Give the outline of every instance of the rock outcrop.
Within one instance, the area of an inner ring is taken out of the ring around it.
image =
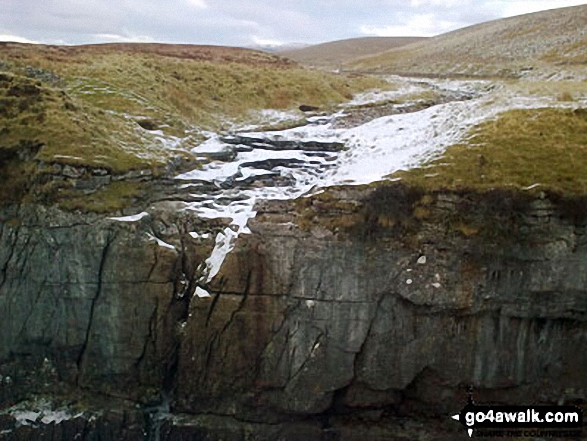
[[[0,417],[0,439],[29,439],[32,428],[15,420],[15,405],[36,394],[60,399],[59,405],[73,409],[84,397],[111,397],[123,411],[106,413],[90,424],[91,406],[57,425],[33,424],[50,439],[69,439],[67,433],[83,433],[82,439],[235,439],[458,439],[466,435],[446,417],[462,409],[468,386],[474,386],[478,402],[529,404],[552,403],[584,403],[587,386],[584,368],[587,364],[587,217],[582,200],[510,191],[426,193],[394,184],[377,186],[333,188],[322,194],[292,202],[275,201],[259,203],[257,217],[249,223],[253,234],[241,235],[211,284],[202,283],[202,268],[214,245],[214,233],[225,227],[220,221],[202,221],[172,202],[155,204],[142,219],[127,222],[28,206],[3,210],[0,220],[0,400],[5,411]],[[208,289],[212,297],[193,296],[197,286]],[[205,230],[212,233],[208,238],[188,233]]]

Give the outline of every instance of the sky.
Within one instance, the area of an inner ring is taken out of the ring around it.
[[[278,45],[297,43],[312,44],[341,39],[365,36],[433,36],[456,29],[490,20],[559,7],[587,4],[585,0],[339,0],[91,0],[0,0],[0,41],[12,41],[54,44],[76,44],[118,42],[154,42],[208,44],[237,46]]]

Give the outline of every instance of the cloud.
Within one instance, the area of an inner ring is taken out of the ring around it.
[[[364,35],[429,36],[485,21],[544,9],[582,4],[585,0],[464,0],[331,0],[214,0],[168,0],[164,3],[158,0],[0,0],[0,29],[5,36],[44,43],[61,42],[72,44],[118,41],[156,41],[174,43],[216,44],[240,46],[261,41],[285,43],[300,42],[315,43]]]
[[[363,35],[384,37],[421,36],[433,36],[456,29],[463,26],[463,23],[438,19],[436,15],[432,14],[419,14],[412,17],[406,22],[400,25],[395,25],[380,27],[365,25],[360,26],[360,31]]]
[[[261,38],[257,36],[253,36],[251,39],[254,44],[258,46],[281,46],[285,44],[283,41],[276,40],[272,39],[267,39]]]
[[[207,9],[208,7],[207,2],[206,4],[205,0],[188,0],[189,3],[197,8],[203,9]]]
[[[12,42],[23,43],[36,44],[40,43],[37,41],[31,40],[24,37],[17,36],[12,34],[0,34],[0,41],[5,42]]]
[[[503,5],[503,13],[502,17],[508,17],[518,15],[550,9],[581,5],[585,4],[585,0],[558,0],[554,2],[550,0],[519,0],[514,2],[508,1],[502,1]]]
[[[93,36],[97,41],[108,42],[139,43],[152,43],[156,41],[152,37],[148,36],[132,35],[107,34],[106,34],[97,34]]]
[[[424,7],[435,6],[439,6],[443,8],[452,8],[458,6],[462,6],[467,3],[469,3],[468,1],[458,0],[411,0],[411,6],[415,7],[426,6]]]

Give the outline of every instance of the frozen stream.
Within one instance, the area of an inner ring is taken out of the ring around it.
[[[277,199],[292,199],[319,192],[326,187],[339,184],[352,185],[366,184],[380,180],[398,170],[412,168],[433,157],[464,138],[472,126],[505,110],[553,105],[551,100],[511,96],[496,89],[490,92],[487,81],[467,81],[409,80],[403,79],[403,92],[434,89],[470,95],[471,99],[454,101],[437,105],[415,112],[381,117],[352,128],[333,128],[334,122],[345,115],[344,108],[336,114],[326,117],[310,118],[306,126],[277,132],[241,132],[233,136],[223,138],[215,133],[208,140],[192,151],[208,161],[203,167],[177,176],[178,185],[190,191],[193,202],[186,203],[186,209],[195,212],[201,218],[232,218],[231,225],[216,236],[216,246],[208,259],[195,294],[201,296],[209,296],[204,287],[218,272],[226,255],[231,251],[239,234],[248,234],[247,221],[255,216],[254,205],[258,200]],[[396,92],[371,93],[354,98],[354,104],[380,101],[403,93],[401,88]],[[205,232],[193,231],[192,238],[207,237]],[[116,219],[132,221],[138,216]]]

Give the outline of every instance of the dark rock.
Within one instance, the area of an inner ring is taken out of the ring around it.
[[[7,91],[6,95],[10,97],[38,97],[41,93],[41,89],[37,86],[33,84],[16,84]]]
[[[339,142],[331,142],[309,141],[297,140],[293,141],[274,138],[268,138],[264,139],[251,137],[243,135],[235,135],[221,138],[221,141],[229,144],[233,144],[241,146],[249,147],[253,149],[274,150],[299,150],[308,151],[331,152],[338,152],[344,150],[344,144]]]
[[[319,110],[319,107],[307,105],[300,105],[299,108],[300,111],[305,112],[314,112]]]
[[[137,124],[144,129],[150,131],[154,131],[159,129],[158,125],[155,121],[147,119],[143,120],[141,120],[137,121]]]
[[[499,191],[480,194],[460,192],[428,194],[398,186],[335,188],[315,197],[294,201],[265,201],[257,207],[258,217],[250,224],[252,234],[240,236],[216,278],[206,286],[211,298],[191,298],[216,237],[193,239],[189,231],[222,231],[226,223],[201,220],[174,202],[159,203],[139,222],[124,223],[91,215],[76,215],[26,204],[4,208],[0,213],[0,402],[4,409],[31,396],[71,396],[84,392],[99,404],[99,396],[116,396],[131,407],[94,418],[80,416],[57,425],[18,428],[6,413],[0,416],[0,439],[71,439],[79,433],[82,440],[147,439],[177,440],[374,439],[460,439],[462,427],[445,417],[467,403],[466,387],[474,384],[476,401],[514,404],[580,402],[586,400],[587,330],[587,227],[577,201]],[[153,409],[154,404],[168,400],[169,416]]]

